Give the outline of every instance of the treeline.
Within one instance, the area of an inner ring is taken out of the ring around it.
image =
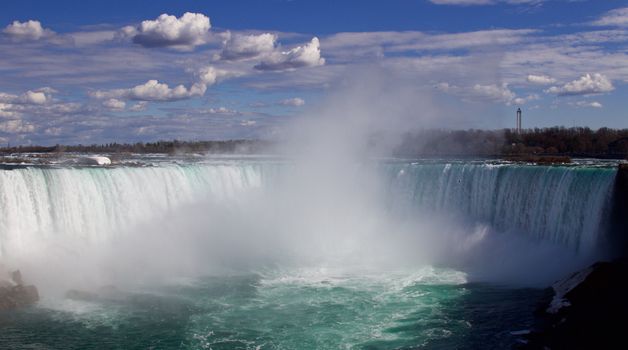
[[[482,156],[491,157],[526,155],[545,155],[606,158],[626,158],[628,154],[628,129],[620,129],[602,128],[595,130],[579,127],[573,128],[554,127],[527,129],[518,134],[510,129],[492,130],[436,130],[432,129],[407,133],[402,136],[398,146],[393,149],[393,156],[412,157]],[[202,141],[182,141],[174,140],[142,143],[117,143],[82,145],[58,145],[49,147],[35,146],[24,146],[0,148],[0,154],[19,153],[54,153],[73,152],[106,154],[127,153],[141,153],[181,154],[190,153],[238,154],[258,154],[276,151],[273,143],[268,141],[254,140]],[[373,140],[376,146],[378,140]]]
[[[506,144],[511,146],[504,151],[515,153],[534,153],[563,154],[575,156],[624,156],[628,155],[628,129],[619,129],[601,128],[594,131],[589,128],[575,127],[577,128],[567,128],[556,127],[552,128],[534,129],[527,130],[521,134],[517,134],[509,130],[505,131]]]
[[[519,134],[510,129],[494,130],[425,130],[405,134],[401,143],[394,151],[395,155],[412,157],[423,156],[490,156],[535,155],[561,155],[575,157],[617,158],[626,158],[628,154],[628,129],[620,129],[602,128],[595,130],[584,127],[567,128],[561,127],[525,129]]]
[[[172,141],[161,141],[153,142],[92,144],[90,145],[57,145],[48,147],[40,146],[21,146],[0,148],[0,153],[58,153],[69,152],[110,154],[119,153],[136,153],[143,154],[154,153],[167,154],[204,153],[227,154],[250,154],[263,152],[270,144],[268,141],[254,140],[199,141],[182,141],[174,140]]]

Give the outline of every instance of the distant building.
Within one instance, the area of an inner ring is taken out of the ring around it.
[[[522,113],[521,108],[518,108],[516,112],[516,131],[519,135],[521,133],[522,129]]]

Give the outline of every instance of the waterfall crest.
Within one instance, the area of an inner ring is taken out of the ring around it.
[[[393,166],[389,170],[397,196],[402,197],[424,210],[444,211],[487,223],[499,231],[517,231],[540,241],[548,241],[569,247],[577,251],[589,251],[599,244],[610,212],[610,203],[616,171],[612,168],[548,166],[504,165],[477,163],[454,163],[450,164],[405,164]]]
[[[44,240],[55,234],[92,242],[103,240],[126,226],[155,218],[181,205],[193,203],[203,198],[234,198],[243,191],[278,185],[277,172],[287,171],[287,166],[261,162],[222,164],[165,165],[154,167],[84,168],[68,168],[62,169],[30,168],[0,171],[0,254],[4,255],[9,251],[27,251],[32,240]],[[589,251],[598,244],[609,208],[616,170],[611,168],[508,165],[494,165],[483,163],[402,163],[383,165],[392,195],[423,210],[433,210],[461,215],[473,220],[484,222],[501,231],[519,231],[537,240],[548,241],[569,247],[576,251]]]
[[[30,241],[47,239],[54,235],[63,235],[67,237],[96,242],[103,240],[126,226],[153,219],[181,205],[191,203],[205,196],[211,196],[217,199],[236,196],[239,192],[251,188],[260,188],[262,180],[262,173],[258,165],[213,165],[209,166],[189,165],[170,165],[161,167],[80,168],[50,169],[40,168],[27,168],[0,172],[0,256],[11,250],[23,251],[28,250]]]

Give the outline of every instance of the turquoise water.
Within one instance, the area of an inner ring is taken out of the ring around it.
[[[135,292],[109,291],[88,300],[44,300],[39,307],[0,315],[0,348],[15,349],[397,349],[508,348],[518,340],[509,332],[529,328],[536,300],[542,292],[537,289],[513,289],[466,282],[464,274],[451,270],[426,267],[415,271],[380,274],[338,275],[325,269],[269,272],[254,274],[208,277],[175,285],[156,288],[149,292]]]
[[[273,160],[218,160],[189,163],[169,162],[139,166],[95,167],[30,167],[0,171],[0,260],[9,268],[21,268],[27,282],[40,286],[42,300],[36,307],[0,313],[0,349],[504,349],[518,342],[512,332],[531,328],[534,309],[544,290],[520,286],[546,286],[604,249],[608,208],[616,170],[609,166],[532,166],[486,162],[394,162],[379,164],[373,173],[368,166],[351,164],[320,170]],[[65,296],[65,292],[73,287],[84,291]]]

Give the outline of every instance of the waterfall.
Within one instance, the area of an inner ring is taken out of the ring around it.
[[[405,199],[423,210],[444,211],[487,223],[499,231],[512,231],[525,234],[537,240],[554,242],[585,253],[594,249],[601,243],[610,210],[610,202],[616,172],[615,168],[568,166],[541,166],[470,163],[397,164],[389,167],[390,177],[397,196]]]
[[[98,242],[126,226],[155,218],[178,206],[209,196],[218,199],[235,196],[243,190],[261,187],[262,173],[257,165],[207,165],[171,165],[155,167],[83,168],[65,168],[61,169],[31,168],[11,170],[0,170],[0,254],[4,255],[8,250],[27,251],[32,240],[43,240],[55,235],[64,235],[69,238]]]
[[[4,255],[9,251],[27,251],[34,240],[42,240],[58,235],[94,242],[102,241],[126,226],[156,218],[172,209],[209,197],[218,200],[222,198],[236,198],[240,192],[279,184],[275,172],[287,171],[287,167],[271,162],[252,162],[244,162],[177,165],[173,164],[150,167],[85,168],[29,168],[10,170],[0,170],[0,254]],[[393,196],[412,204],[420,210],[431,210],[461,215],[477,222],[483,222],[500,231],[512,231],[529,235],[532,239],[555,242],[581,252],[593,249],[599,242],[608,212],[616,169],[610,168],[551,166],[497,165],[474,162],[461,163],[423,162],[419,163],[397,163],[383,165]]]

